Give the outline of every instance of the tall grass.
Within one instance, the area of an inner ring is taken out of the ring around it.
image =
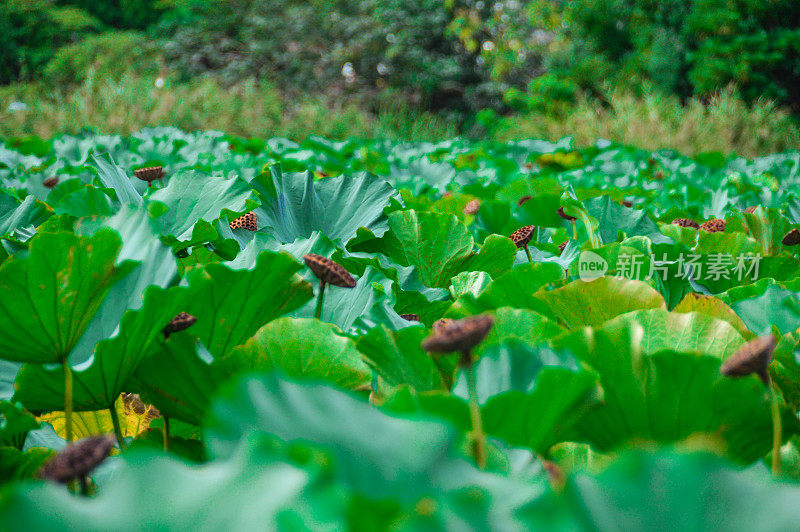
[[[379,137],[410,140],[436,140],[456,135],[456,128],[431,114],[409,112],[398,106],[373,115],[348,102],[332,105],[318,98],[309,97],[288,101],[272,86],[248,82],[227,88],[210,79],[184,84],[173,84],[167,79],[163,87],[156,87],[156,79],[126,75],[117,81],[106,79],[98,82],[90,75],[82,85],[70,90],[51,92],[41,86],[22,86],[0,87],[0,136],[13,137],[33,134],[47,138],[62,133],[74,133],[91,128],[107,133],[127,134],[146,126],[171,125],[187,130],[217,129],[236,135],[248,137],[263,137],[278,136],[300,139],[312,134],[334,139],[353,137]],[[27,108],[21,110],[8,110],[11,102],[23,102]]]
[[[105,79],[98,81],[90,74],[81,85],[68,90],[53,91],[42,86],[30,85],[0,87],[0,137],[15,137],[34,134],[45,138],[64,133],[74,133],[90,128],[106,133],[127,134],[146,126],[171,125],[187,130],[218,129],[238,136],[253,137],[281,136],[299,140],[313,134],[335,139],[354,137],[413,141],[446,139],[458,134],[458,126],[433,114],[410,110],[401,104],[389,104],[376,113],[371,113],[348,101],[333,104],[318,97],[288,99],[273,86],[249,82],[226,88],[210,78],[181,84],[166,79],[163,87],[156,87],[156,78],[127,74],[117,80]],[[677,98],[652,92],[640,98],[620,91],[607,91],[604,104],[584,96],[558,116],[535,114],[500,118],[489,136],[500,141],[522,138],[541,138],[553,140],[572,135],[579,146],[590,145],[599,137],[649,149],[672,148],[690,155],[708,151],[733,152],[750,157],[800,147],[800,127],[797,118],[766,100],[749,106],[740,99],[735,90],[727,89],[707,102],[694,99],[683,105]],[[24,102],[26,109],[9,110],[11,102]]]
[[[738,154],[751,157],[773,152],[800,148],[800,125],[796,117],[769,101],[758,101],[750,106],[744,103],[734,88],[727,88],[706,102],[694,98],[683,105],[678,98],[653,92],[639,98],[622,91],[610,90],[604,95],[605,103],[583,96],[560,117],[536,115],[516,116],[501,119],[493,133],[498,140],[533,137],[555,140],[564,136],[574,136],[577,145],[589,145],[599,138],[603,138],[648,149],[672,148],[688,155],[713,151]]]

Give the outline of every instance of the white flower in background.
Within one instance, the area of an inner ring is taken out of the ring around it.
[[[28,108],[27,104],[21,101],[13,101],[8,105],[7,110],[8,112],[12,112],[23,111],[27,110]]]
[[[155,81],[155,86],[158,88],[163,88],[165,84],[165,82],[164,78],[160,77],[158,77]]]
[[[348,83],[353,83],[356,79],[356,72],[351,62],[346,62],[343,66],[341,72],[344,77]]]
[[[389,70],[388,66],[383,63],[379,63],[376,69],[379,75],[384,75],[388,74]]]

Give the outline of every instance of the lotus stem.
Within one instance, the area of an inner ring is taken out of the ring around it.
[[[462,356],[462,366],[466,369],[469,398],[469,403],[472,426],[472,452],[477,465],[481,469],[485,469],[487,461],[486,438],[483,431],[481,413],[477,395],[476,379],[474,374],[471,354],[469,351],[465,351]]]
[[[88,497],[89,495],[89,485],[87,477],[85,474],[83,474],[79,476],[80,489],[82,495]]]
[[[65,425],[66,437],[68,444],[72,444],[73,438],[72,413],[73,409],[73,375],[67,357],[65,357],[62,363],[64,374],[64,381],[65,385],[64,400]]]
[[[771,465],[773,477],[777,477],[780,473],[781,465],[781,457],[780,453],[782,438],[782,421],[780,411],[780,399],[774,384],[770,379],[769,387],[773,432],[772,464]]]
[[[573,230],[573,239],[577,241],[578,240],[578,236],[576,222],[577,221],[573,220],[571,222]]]
[[[126,447],[123,435],[121,429],[118,413],[115,406],[113,404],[109,409],[114,429],[115,436],[120,447],[122,450]]]
[[[533,262],[532,258],[527,245],[525,245],[524,248],[525,252],[530,263],[532,264]]]
[[[325,281],[321,281],[320,286],[315,313],[315,318],[320,319],[321,317],[322,308],[325,286],[326,285]]]
[[[170,429],[169,418],[168,416],[164,416],[164,429],[163,433],[164,451],[169,452]]]

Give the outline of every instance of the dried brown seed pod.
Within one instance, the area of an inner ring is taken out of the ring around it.
[[[775,349],[776,343],[776,337],[772,334],[759,337],[746,343],[727,359],[723,363],[720,368],[720,373],[730,377],[742,377],[753,374],[757,374],[766,385],[770,381],[767,369],[772,359],[772,355]]]
[[[563,252],[569,241],[567,240],[558,245],[558,248],[560,252]]]
[[[577,217],[574,217],[565,213],[564,208],[565,207],[560,207],[558,210],[558,215],[562,218],[568,221],[575,221]]]
[[[185,312],[180,312],[161,330],[166,340],[170,334],[184,330],[194,324],[197,320],[197,318]]]
[[[526,246],[531,240],[536,226],[530,225],[528,226],[524,226],[518,229],[511,234],[509,238],[513,241],[517,248],[521,248]]]
[[[520,198],[517,203],[518,206],[521,206],[532,198],[532,196],[528,195],[527,195]]]
[[[235,219],[229,223],[230,229],[245,229],[251,231],[257,231],[257,217],[255,212],[251,211]]]
[[[413,321],[417,322],[421,321],[421,317],[419,315],[415,314],[401,314],[400,317],[408,321]]]
[[[672,224],[682,227],[690,227],[696,229],[700,229],[700,224],[693,220],[680,218],[673,220]]]
[[[712,219],[703,223],[700,227],[701,230],[704,230],[710,233],[720,232],[724,230],[726,225],[726,221],[718,219]]]
[[[467,215],[475,215],[479,211],[480,205],[480,201],[477,199],[473,199],[466,204],[462,212]]]
[[[314,254],[307,254],[302,257],[306,264],[321,281],[336,286],[346,288],[354,288],[356,285],[356,281],[346,269],[337,263],[320,255]]]
[[[165,175],[163,167],[159,166],[155,166],[153,167],[149,167],[137,169],[133,171],[135,177],[141,180],[149,183],[157,179],[162,179]]]
[[[422,347],[427,351],[439,353],[462,352],[468,352],[485,338],[491,329],[494,319],[489,315],[481,315],[454,321],[445,325],[428,337],[422,343]]]
[[[632,208],[633,206],[632,202],[625,200],[624,200],[620,203],[624,206],[628,208]]]
[[[751,206],[746,208],[745,212],[752,214],[756,209],[758,207],[754,206]]]
[[[162,417],[159,411],[155,406],[143,402],[138,394],[128,393],[123,392],[121,395],[122,397],[123,407],[126,413],[132,413],[141,416],[146,414],[149,419],[153,419]]]
[[[108,435],[99,435],[85,438],[69,445],[44,465],[37,474],[41,478],[57,482],[65,483],[71,480],[88,474],[108,456],[114,446],[115,439]]]
[[[51,189],[55,187],[59,182],[59,178],[56,176],[57,177],[52,177],[45,180],[42,183],[45,187]]]
[[[793,228],[783,237],[782,241],[783,245],[792,246],[800,244],[800,232],[797,228]]]
[[[437,320],[433,323],[432,328],[434,333],[438,333],[451,324],[456,320],[448,318],[442,318]]]

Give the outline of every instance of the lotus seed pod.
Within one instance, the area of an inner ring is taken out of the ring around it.
[[[155,180],[163,178],[165,174],[163,167],[159,166],[152,167],[142,168],[134,170],[134,176],[141,180],[149,183]]]
[[[401,314],[400,317],[408,321],[412,321],[417,322],[421,321],[421,317],[419,315],[415,314]]]
[[[712,233],[724,231],[726,224],[725,220],[716,219],[712,219],[703,223],[700,227],[700,229]]]
[[[251,211],[235,219],[229,223],[230,229],[245,229],[251,231],[257,231],[257,217],[255,213]]]
[[[346,269],[337,263],[320,255],[314,254],[305,254],[303,258],[305,262],[315,275],[323,282],[336,286],[346,288],[354,288],[356,285],[356,281]]]
[[[776,337],[772,334],[756,338],[746,343],[727,359],[723,363],[720,368],[720,373],[730,377],[742,377],[753,374],[757,374],[766,385],[769,381],[769,377],[767,369],[772,359],[772,355],[775,349],[776,343]]]
[[[432,326],[433,332],[437,333],[443,330],[449,325],[455,321],[455,320],[448,318],[442,318],[435,321]]]
[[[690,227],[696,229],[700,229],[700,224],[693,220],[680,218],[673,220],[672,224],[682,227]]]
[[[517,248],[522,248],[526,246],[531,240],[536,226],[530,225],[529,226],[525,226],[518,229],[511,234],[509,238],[513,241]]]
[[[628,208],[632,208],[633,207],[633,203],[629,201],[625,200],[623,200],[620,204]]]
[[[480,201],[477,199],[473,199],[467,203],[462,212],[467,215],[475,215],[479,211],[480,205]]]
[[[564,210],[564,207],[560,207],[558,210],[558,215],[562,218],[568,221],[575,221],[577,218],[573,216],[566,214]]]
[[[481,315],[454,321],[444,326],[438,331],[436,331],[422,342],[422,347],[427,351],[438,353],[467,352],[481,342],[491,330],[494,320],[490,315]]]
[[[76,478],[86,475],[96,468],[109,454],[114,446],[114,438],[108,435],[99,435],[85,438],[69,445],[44,465],[39,471],[38,476],[44,479],[64,483]]]
[[[132,413],[140,416],[145,415],[150,419],[160,418],[161,414],[155,406],[144,403],[138,394],[128,393],[121,393],[124,411],[128,414]]]
[[[528,195],[527,195],[520,198],[517,203],[518,206],[521,206],[528,201],[532,199],[532,196]]]
[[[47,188],[51,189],[55,187],[59,182],[59,178],[57,177],[53,177],[43,181],[42,184]]]
[[[166,340],[170,334],[184,330],[194,324],[197,320],[197,318],[185,312],[180,312],[166,325],[162,331]]]
[[[782,241],[783,245],[792,246],[800,244],[800,232],[797,228],[793,228],[783,237]]]

